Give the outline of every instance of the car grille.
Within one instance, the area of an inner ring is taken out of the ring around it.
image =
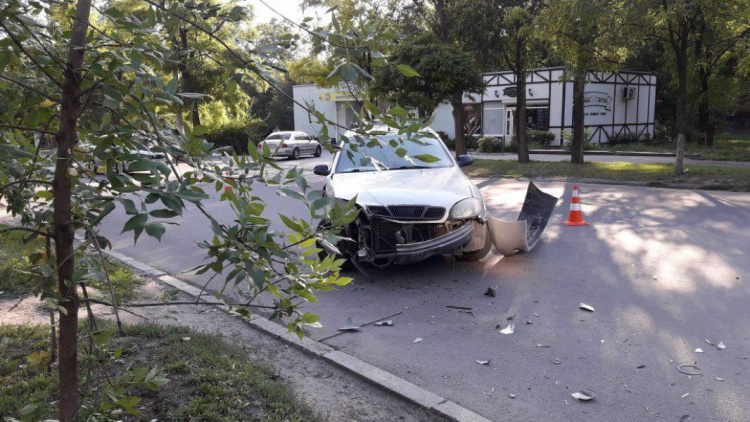
[[[372,235],[372,246],[376,254],[392,252],[396,252],[396,245],[400,243],[411,243],[420,242],[432,239],[436,237],[439,224],[402,224],[393,222],[380,218],[375,217],[371,219]],[[399,242],[399,232],[401,237],[404,242]]]
[[[422,205],[394,205],[389,207],[379,206],[372,206],[368,207],[370,213],[380,216],[389,216],[404,220],[416,220],[420,219],[433,220],[437,220],[442,219],[445,214],[445,208],[441,207],[429,207]]]

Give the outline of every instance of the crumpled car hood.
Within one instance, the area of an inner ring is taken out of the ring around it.
[[[472,184],[457,166],[446,168],[381,171],[354,173],[336,173],[331,180],[331,186],[334,196],[339,199],[348,200],[357,195],[357,203],[361,205],[418,205],[441,206],[449,210],[458,201],[472,196]]]

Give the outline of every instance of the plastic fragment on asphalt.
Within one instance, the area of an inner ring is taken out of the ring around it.
[[[696,364],[682,364],[684,365],[679,365],[677,368],[678,371],[684,374],[693,376],[702,375],[702,372]],[[682,368],[691,368],[695,370],[696,371],[687,371]]]
[[[723,342],[719,342],[717,346],[718,349],[723,350],[727,347],[726,346]]]
[[[524,324],[529,325],[533,324],[533,322],[529,320],[526,320],[524,323]]]
[[[689,396],[690,393],[686,393],[682,395],[681,398],[685,398],[685,397]]]
[[[468,307],[452,305],[446,305],[445,307],[450,309],[467,310],[472,310],[472,307]]]
[[[386,321],[381,321],[374,324],[377,326],[393,326],[393,322],[392,320],[388,320]]]
[[[646,365],[641,365],[637,366],[637,369],[642,369],[646,367]]]
[[[719,377],[715,377],[715,380],[718,381],[724,381],[724,379]]]
[[[589,401],[593,400],[596,396],[596,395],[593,391],[589,390],[581,390],[579,391],[571,394],[576,400],[583,401]]]
[[[491,359],[487,360],[476,360],[477,363],[481,365],[489,365],[489,364],[491,361]]]
[[[584,303],[580,303],[579,308],[580,309],[585,310],[590,312],[594,312],[595,308],[591,306]]]
[[[558,359],[554,359],[552,362],[557,365],[561,364],[561,361]]]
[[[537,342],[536,347],[541,348],[547,348],[551,347],[549,345],[545,345],[540,343],[538,343]]]
[[[515,325],[514,324],[510,324],[501,330],[499,332],[506,335],[513,334],[515,329]]]
[[[700,348],[696,348],[695,351],[695,353],[704,353],[704,351]]]
[[[418,337],[414,339],[413,342],[414,343],[418,343],[422,341],[422,340],[423,339]]]
[[[345,325],[339,328],[339,331],[358,331],[360,327],[359,326],[355,326],[353,322],[351,317],[347,317],[347,319]]]
[[[536,317],[540,317],[541,316],[537,313],[532,314]]]
[[[484,294],[486,296],[492,297],[496,297],[496,288],[488,287]]]
[[[512,400],[513,399],[516,397],[516,394],[510,393],[509,396]]]
[[[708,344],[714,346],[712,345],[716,345],[714,343],[707,339],[704,341]]]

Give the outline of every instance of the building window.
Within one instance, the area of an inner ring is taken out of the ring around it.
[[[549,130],[549,116],[550,114],[548,106],[544,108],[531,108],[527,109],[527,128],[535,130],[544,131]]]

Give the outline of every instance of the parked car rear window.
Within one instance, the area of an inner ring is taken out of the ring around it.
[[[390,140],[399,140],[397,135],[376,136],[381,145],[358,145],[353,139],[341,153],[336,169],[337,173],[364,171],[381,171],[423,168],[432,168],[449,167],[453,165],[451,160],[446,151],[437,139],[424,137],[417,139],[402,140],[396,148],[388,144]],[[438,160],[433,162],[423,161],[420,157],[427,159],[423,156],[430,156]],[[406,149],[406,153],[402,158],[396,151],[400,148]]]
[[[292,134],[288,133],[276,133],[270,135],[265,138],[265,140],[289,140]]]

